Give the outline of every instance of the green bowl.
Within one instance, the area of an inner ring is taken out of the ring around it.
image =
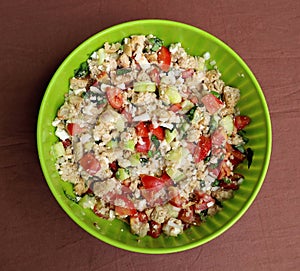
[[[93,236],[111,245],[127,250],[141,253],[156,254],[162,254],[182,251],[199,246],[215,238],[231,227],[247,210],[259,192],[265,177],[270,159],[272,140],[270,118],[267,105],[262,91],[255,77],[243,60],[231,49],[220,40],[204,31],[192,26],[177,22],[162,20],[140,20],[125,23],[111,27],[93,36],[84,42],[71,53],[60,66],[50,82],[41,104],[37,126],[37,141],[39,158],[45,178],[54,196],[63,209],[76,223]],[[130,233],[129,226],[119,220],[109,221],[99,218],[90,210],[84,209],[74,202],[66,197],[66,193],[72,193],[71,185],[62,181],[55,168],[55,161],[51,154],[51,145],[58,140],[54,134],[54,129],[51,124],[56,115],[57,110],[64,103],[64,95],[68,90],[69,79],[73,76],[74,71],[92,52],[100,47],[107,41],[112,43],[134,34],[153,34],[164,40],[165,44],[180,42],[190,55],[202,55],[209,50],[212,60],[216,61],[218,68],[222,74],[222,79],[229,85],[239,88],[241,92],[241,99],[238,105],[242,114],[250,116],[252,122],[246,129],[249,140],[248,146],[254,150],[253,162],[249,171],[244,164],[238,171],[244,175],[245,180],[233,198],[224,202],[224,209],[209,219],[199,227],[192,227],[177,237],[167,237],[162,235],[156,239],[148,236],[140,238]]]

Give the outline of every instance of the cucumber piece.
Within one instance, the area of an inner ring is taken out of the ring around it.
[[[130,176],[130,175],[128,170],[123,168],[119,168],[115,174],[116,178],[121,181],[122,181],[129,178]]]
[[[183,155],[182,157],[183,148],[181,147],[177,148],[179,149],[175,149],[168,152],[165,157],[167,160],[175,162],[179,162],[182,159]]]
[[[180,182],[182,180],[186,177],[182,172],[176,169],[171,168],[167,168],[166,171],[166,173],[170,176],[172,180],[176,182]]]
[[[165,139],[168,144],[172,142],[176,137],[178,135],[178,131],[175,129],[172,131],[168,130],[170,129],[165,129]]]
[[[99,65],[103,64],[104,60],[106,56],[106,54],[104,48],[100,48],[102,49],[99,49],[97,53],[98,55],[98,63]]]
[[[125,142],[124,143],[124,148],[125,150],[134,151],[135,149],[135,145],[134,140],[129,140]]]
[[[106,145],[109,149],[114,149],[118,147],[118,141],[113,139],[109,141]]]
[[[234,125],[233,120],[231,116],[227,115],[227,116],[220,120],[219,124],[223,127],[227,134],[228,135],[230,136],[232,134],[234,127]]]
[[[140,165],[140,155],[139,153],[135,153],[131,155],[129,159],[130,162],[132,166],[136,166]]]
[[[191,101],[187,100],[186,100],[182,102],[181,105],[183,113],[187,113],[188,111],[194,107],[194,105]]]
[[[133,87],[134,91],[137,92],[155,92],[156,90],[156,84],[154,82],[148,81],[144,81],[146,82],[134,82]]]
[[[172,86],[168,86],[166,90],[165,91],[166,96],[168,97],[171,104],[173,104],[180,103],[182,99],[182,98],[179,92],[176,87]]]
[[[54,144],[52,148],[54,156],[56,157],[54,158],[57,158],[65,155],[65,150],[63,145],[62,142],[56,142],[58,143]]]
[[[202,115],[200,111],[199,113],[199,110],[196,109],[194,113],[193,118],[191,121],[192,123],[196,123],[200,121]]]
[[[96,200],[94,196],[84,195],[85,196],[81,198],[79,202],[79,205],[84,208],[87,209],[93,209],[94,205],[96,204]]]

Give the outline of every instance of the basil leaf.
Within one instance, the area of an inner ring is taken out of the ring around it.
[[[160,39],[156,37],[154,38],[150,38],[149,41],[152,45],[151,50],[155,52],[159,50],[159,48],[163,45],[163,41]]]
[[[197,108],[197,106],[195,106],[189,110],[186,114],[189,120],[192,121],[194,117],[194,114]]]
[[[158,139],[155,135],[152,135],[151,138],[151,140],[156,148],[157,150],[159,148],[160,144],[160,143]]]
[[[77,78],[82,78],[86,77],[89,73],[89,67],[87,62],[84,62],[80,64],[79,68],[74,70],[74,76]]]
[[[248,169],[249,169],[252,163],[253,159],[254,152],[253,151],[251,148],[247,148],[246,152],[245,152],[248,163]]]

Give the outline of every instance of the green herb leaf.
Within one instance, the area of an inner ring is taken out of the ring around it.
[[[217,186],[219,186],[219,180],[215,180],[211,185],[214,187]]]
[[[245,136],[246,132],[247,131],[241,130],[236,133],[242,137],[244,142],[245,142],[245,144],[249,142],[249,139]]]
[[[189,110],[186,114],[189,120],[192,121],[194,117],[194,114],[197,108],[197,106],[195,106]]]
[[[69,195],[66,191],[67,190],[63,190],[65,196],[70,200],[76,203],[80,202],[79,201],[76,196]]]
[[[157,150],[159,148],[160,144],[160,143],[158,139],[155,135],[152,135],[151,138],[151,140],[156,148]]]
[[[251,148],[247,148],[246,153],[245,152],[248,163],[248,169],[249,169],[252,163],[253,159],[254,152],[253,151]]]
[[[233,147],[242,153],[245,153],[245,149],[244,149],[243,145],[236,145],[238,146],[235,146]]]
[[[143,165],[147,164],[149,161],[147,158],[140,158],[140,161],[142,164]]]
[[[74,70],[74,76],[77,78],[82,78],[86,77],[89,73],[89,67],[87,62],[84,62],[80,64],[79,68]]]
[[[218,92],[214,91],[211,91],[211,95],[212,93],[216,98],[220,99],[221,97],[221,96]]]
[[[159,48],[163,45],[163,41],[160,39],[156,37],[154,38],[150,38],[149,41],[152,45],[151,50],[155,52],[159,50]]]

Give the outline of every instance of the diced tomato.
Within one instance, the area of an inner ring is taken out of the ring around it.
[[[233,166],[235,167],[244,161],[246,157],[244,154],[239,151],[235,149],[233,149],[231,153],[233,157],[234,158],[230,157],[229,159]]]
[[[210,93],[204,96],[203,96],[201,100],[207,110],[210,114],[214,114],[216,112],[223,106],[223,102],[213,95],[213,94]]]
[[[79,162],[82,167],[85,171],[91,175],[95,175],[100,169],[101,167],[99,162],[92,153],[87,153],[81,158]]]
[[[199,191],[195,191],[196,201],[195,205],[194,206],[195,212],[197,213],[202,211],[208,209],[208,204],[210,205],[215,203],[215,199],[213,198],[209,195],[205,193]]]
[[[125,109],[124,108],[121,112],[122,115],[124,116],[128,123],[132,123],[133,119],[132,114]]]
[[[140,121],[136,127],[135,126],[137,136],[146,137],[148,137],[149,133],[149,130],[146,124],[147,123],[141,122]]]
[[[181,110],[182,108],[181,104],[180,103],[176,103],[176,104],[171,105],[169,109],[171,111],[175,113]]]
[[[145,223],[149,222],[148,221],[148,218],[145,212],[139,212],[136,214],[140,222]]]
[[[132,216],[136,214],[137,212],[137,211],[132,201],[125,196],[123,195],[117,195],[114,202],[115,202],[115,213],[120,216]]]
[[[234,124],[237,129],[237,130],[241,130],[245,128],[251,121],[250,117],[246,116],[243,116],[239,115],[241,116],[236,116],[234,120]]]
[[[147,153],[150,149],[151,142],[150,141],[149,137],[142,137],[142,141],[143,143],[138,142],[135,147],[136,151],[140,153]]]
[[[191,69],[188,69],[182,72],[182,78],[185,79],[191,77],[192,77],[192,76],[194,73],[194,69],[190,68]]]
[[[180,196],[178,188],[174,187],[169,187],[168,191],[169,203],[174,206],[180,208],[186,203],[186,199]]]
[[[228,154],[229,159],[233,166],[235,167],[244,161],[246,157],[243,153],[238,150],[234,148],[229,144],[226,144],[226,150]]]
[[[62,143],[64,147],[65,148],[66,148],[72,144],[71,140],[69,139],[65,139],[67,140],[62,141]]]
[[[166,186],[170,186],[174,184],[173,181],[169,175],[165,172],[161,175],[160,179],[161,179],[164,183]]]
[[[211,137],[212,143],[212,151],[215,156],[216,153],[217,155],[216,150],[224,147],[225,148],[226,143],[227,139],[227,135],[223,127],[218,127],[213,133]]]
[[[149,75],[152,81],[154,82],[158,85],[160,83],[159,70],[157,68],[153,68],[150,72]]]
[[[165,132],[163,127],[159,126],[156,128],[155,129],[152,123],[150,125],[149,123],[149,128],[150,132],[154,135],[160,140],[164,140],[165,136]]]
[[[120,109],[123,105],[123,95],[121,89],[120,89],[116,87],[107,87],[106,90],[106,94],[108,101],[112,107],[116,109]]]
[[[110,168],[112,172],[116,172],[118,169],[118,165],[117,161],[113,161],[113,162],[109,164],[109,168]]]
[[[159,65],[162,70],[166,72],[169,71],[170,66],[171,62],[171,54],[168,48],[164,46],[162,46],[160,50],[157,53],[157,58]]]
[[[159,223],[155,221],[151,220],[149,224],[150,225],[150,229],[148,233],[148,235],[149,235],[154,238],[158,238],[160,236],[162,229],[162,224]]]
[[[196,96],[192,96],[191,98],[190,96],[190,101],[194,104],[198,104],[199,101],[197,97]]]
[[[207,203],[205,202],[197,202],[196,204],[195,202],[194,209],[196,213],[200,213],[200,212],[205,210],[208,209]]]
[[[181,209],[178,215],[178,218],[183,221],[183,222],[187,224],[191,224],[193,223],[195,219],[194,210],[193,206],[190,206],[185,209]]]
[[[212,142],[210,137],[205,136],[201,135],[198,144],[195,149],[194,154],[194,159],[195,163],[198,163],[206,158],[208,154],[211,149],[212,145]]]
[[[85,131],[85,129],[81,127],[80,126],[79,124],[75,123],[68,123],[66,127],[67,130],[70,135],[73,136],[77,135]]]
[[[141,181],[143,186],[145,189],[162,188],[164,186],[165,182],[165,180],[164,179],[153,176],[147,175],[142,175],[141,177]]]

